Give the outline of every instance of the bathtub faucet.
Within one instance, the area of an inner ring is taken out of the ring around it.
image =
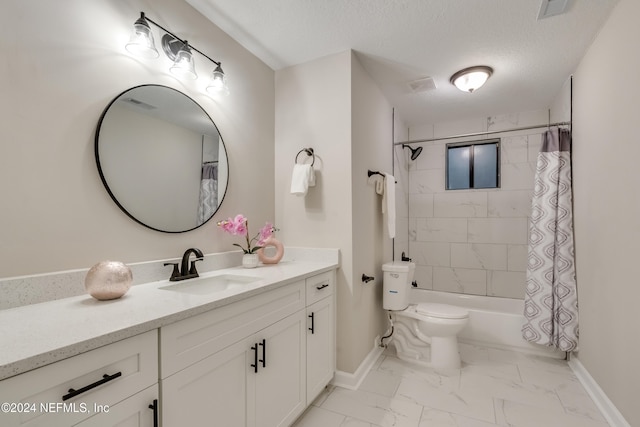
[[[367,275],[363,273],[361,278],[363,283],[367,283],[374,280],[374,277],[370,276],[367,276]]]

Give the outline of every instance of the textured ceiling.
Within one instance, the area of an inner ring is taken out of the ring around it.
[[[355,51],[360,61],[407,124],[431,123],[519,111],[528,111],[547,108],[571,73],[609,15],[618,0],[569,0],[567,12],[538,20],[541,0],[186,0],[195,8],[275,70],[351,49]],[[472,94],[460,92],[449,83],[450,76],[460,69],[474,65],[488,65],[494,68],[494,74],[484,87]],[[418,93],[411,92],[408,82],[425,77],[432,77],[437,89]]]

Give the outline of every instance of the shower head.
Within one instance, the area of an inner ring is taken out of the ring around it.
[[[421,153],[423,148],[420,146],[416,148],[415,149],[406,144],[402,144],[402,148],[407,148],[409,149],[411,153],[410,157],[412,161],[416,160],[417,158]]]

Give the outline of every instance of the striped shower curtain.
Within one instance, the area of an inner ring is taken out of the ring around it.
[[[203,224],[211,218],[217,209],[218,205],[218,187],[217,176],[218,168],[217,163],[203,163],[202,168],[199,206],[198,213],[198,225]]]
[[[576,349],[578,344],[578,311],[577,288],[575,272],[572,205],[571,168],[571,134],[569,130],[555,128],[544,133],[542,147],[537,160],[529,239],[524,316],[525,322],[522,331],[524,339],[530,342],[553,347],[563,351],[571,351]]]

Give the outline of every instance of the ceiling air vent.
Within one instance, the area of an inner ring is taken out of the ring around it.
[[[569,0],[542,0],[540,10],[538,16],[538,20],[549,17],[562,14],[566,11],[568,6]]]
[[[134,98],[126,98],[121,101],[127,103],[140,108],[147,110],[152,110],[158,108],[154,106]]]
[[[437,89],[434,80],[430,77],[426,77],[421,79],[420,79],[409,82],[408,85],[411,91],[415,93],[419,93],[427,91]]]

